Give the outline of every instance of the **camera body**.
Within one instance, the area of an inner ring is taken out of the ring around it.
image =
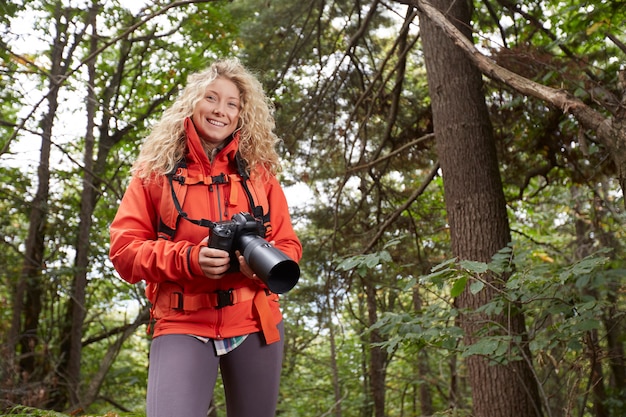
[[[223,250],[229,252],[231,259],[230,267],[228,272],[234,272],[239,271],[239,262],[236,255],[236,251],[240,252],[252,270],[268,287],[271,291],[280,294],[288,291],[294,287],[299,280],[300,272],[298,264],[281,251],[273,246],[263,238],[265,234],[265,228],[261,221],[253,217],[250,213],[241,212],[234,215],[230,221],[216,222],[211,230],[208,242],[209,247]]]
[[[209,247],[223,250],[231,253],[231,258],[235,258],[236,270],[238,270],[239,264],[235,256],[235,251],[239,250],[242,253],[239,243],[241,235],[253,235],[263,237],[265,236],[265,228],[261,222],[253,217],[250,213],[241,212],[232,216],[230,221],[217,222],[211,231],[209,239]],[[232,259],[231,261],[231,269],[232,267]]]

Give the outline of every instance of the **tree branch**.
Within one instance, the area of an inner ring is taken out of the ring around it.
[[[425,0],[397,0],[401,3],[407,4],[415,7],[420,11],[422,16],[432,21],[459,47],[465,52],[468,58],[483,74],[492,79],[503,83],[521,93],[547,102],[567,113],[571,114],[584,128],[594,131],[599,142],[608,148],[618,171],[618,176],[623,193],[626,189],[626,133],[620,126],[626,126],[626,101],[623,97],[620,107],[616,112],[615,119],[609,118],[587,105],[565,90],[552,88],[535,82],[498,65],[489,58],[478,51],[470,39],[466,37],[448,20],[444,14]]]
[[[430,172],[423,182],[421,186],[411,194],[408,199],[391,214],[378,228],[378,230],[375,235],[370,241],[361,251],[361,253],[368,253],[382,236],[387,227],[389,227],[404,211],[408,209],[413,202],[421,195],[423,194],[427,187],[436,177],[440,166],[438,161],[432,168]]]

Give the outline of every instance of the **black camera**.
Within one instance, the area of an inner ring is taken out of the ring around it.
[[[239,251],[255,274],[263,281],[272,292],[280,294],[291,290],[299,280],[300,272],[298,264],[281,251],[273,246],[262,237],[265,233],[265,228],[260,220],[255,219],[250,213],[241,212],[234,215],[230,221],[217,222],[211,229],[208,246],[212,248],[228,251],[231,257],[231,266],[228,272],[234,272],[239,270],[239,263],[235,253]]]

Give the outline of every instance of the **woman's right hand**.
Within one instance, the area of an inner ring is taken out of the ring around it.
[[[230,269],[230,256],[228,252],[220,249],[211,248],[203,245],[199,252],[199,264],[205,276],[210,279],[219,279]]]

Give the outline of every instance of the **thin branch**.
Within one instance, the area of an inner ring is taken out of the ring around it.
[[[610,33],[607,33],[607,37],[625,54],[626,54],[626,44],[625,44],[619,39],[617,37]]]
[[[375,235],[371,240],[369,244],[364,247],[361,253],[368,253],[381,237],[385,230],[399,217],[401,213],[408,209],[413,202],[425,191],[427,187],[435,178],[440,167],[439,161],[438,161],[420,187],[400,206],[392,213],[378,229],[377,233]]]
[[[431,133],[423,136],[414,140],[383,156],[375,160],[358,166],[352,167],[345,172],[350,173],[370,168],[375,165],[388,159],[421,142],[433,139],[435,137],[433,133]]]

